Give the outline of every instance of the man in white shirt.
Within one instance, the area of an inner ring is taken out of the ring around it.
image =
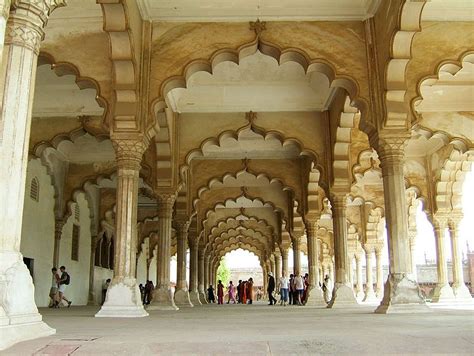
[[[304,287],[303,278],[299,275],[297,275],[293,278],[295,278],[295,285],[296,291],[297,303],[298,305],[302,305],[301,299],[304,291]]]
[[[279,281],[280,295],[281,299],[280,301],[280,305],[282,305],[286,306],[288,301],[289,281],[289,280],[286,276],[285,272],[283,272],[281,277]]]

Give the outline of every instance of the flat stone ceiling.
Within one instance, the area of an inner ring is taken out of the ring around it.
[[[213,21],[248,21],[258,19],[267,20],[362,20],[372,16],[375,12],[381,0],[237,0],[137,0],[144,19],[149,19],[153,21],[196,21],[200,22]]]

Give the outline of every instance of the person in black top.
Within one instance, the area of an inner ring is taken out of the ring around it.
[[[269,305],[276,305],[277,300],[274,298],[273,293],[275,289],[275,280],[271,271],[268,274],[269,277],[267,290],[269,299]]]

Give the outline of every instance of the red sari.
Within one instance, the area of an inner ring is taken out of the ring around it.
[[[241,287],[241,298],[242,304],[246,304],[247,302],[247,282],[242,282]]]

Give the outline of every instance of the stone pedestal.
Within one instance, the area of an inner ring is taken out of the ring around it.
[[[345,284],[337,283],[336,281],[333,291],[332,297],[330,301],[327,306],[329,308],[345,308],[356,307],[359,305],[356,300],[352,288]]]
[[[192,307],[194,306],[190,299],[190,295],[187,289],[177,289],[174,295],[174,301],[177,307],[180,308]]]
[[[190,302],[194,305],[192,306],[197,306],[202,305],[202,304],[200,300],[198,291],[191,291],[189,292],[189,296]]]
[[[408,134],[403,132],[398,135],[393,134],[389,135],[383,132],[370,137],[372,146],[377,150],[381,164],[383,179],[385,209],[389,246],[390,273],[385,286],[383,299],[376,311],[378,313],[405,312],[411,312],[415,309],[423,310],[427,309],[418,284],[409,278],[411,272],[409,239],[408,234],[408,216],[405,191],[405,184],[403,171],[404,161],[404,147]]]
[[[0,305],[0,350],[7,348],[17,342],[55,334],[55,329],[51,328],[42,321],[42,317],[39,313],[34,300],[34,288],[30,273],[23,261],[23,256],[17,252],[8,252],[4,251],[0,253],[0,294],[2,303]]]
[[[114,139],[112,141],[117,156],[117,180],[116,237],[114,264],[114,276],[108,289],[105,301],[96,317],[142,317],[148,315],[143,306],[139,289],[135,279],[136,253],[135,248],[137,241],[137,219],[139,175],[141,158],[146,148],[146,144],[137,138],[128,140]]]
[[[333,215],[335,254],[335,284],[331,299],[327,307],[329,308],[340,307],[357,306],[358,304],[353,291],[350,285],[349,271],[350,265],[348,260],[347,247],[347,231],[346,208],[346,194],[341,194],[339,195],[334,195],[332,200],[333,204]]]
[[[391,273],[385,285],[384,293],[384,297],[380,305],[374,312],[382,314],[393,313],[412,313],[429,312],[430,310],[424,301],[420,290],[416,281],[410,279],[408,274],[399,274]]]
[[[95,316],[96,317],[144,317],[149,315],[143,308],[140,291],[135,278],[128,278],[114,277],[109,288],[108,288],[104,304]]]

